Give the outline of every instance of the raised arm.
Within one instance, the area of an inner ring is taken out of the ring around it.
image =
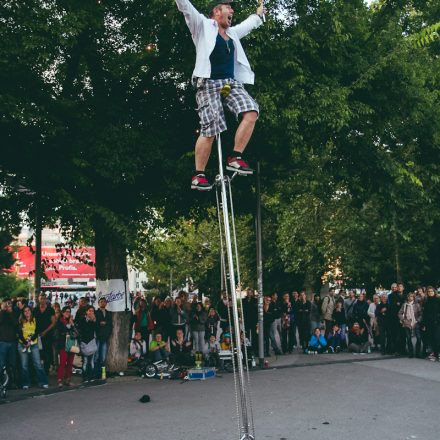
[[[257,28],[263,23],[261,17],[256,14],[252,14],[246,19],[242,22],[237,25],[233,26],[232,28],[237,34],[239,38],[240,39],[244,37],[250,33],[253,30]]]
[[[194,37],[198,32],[198,30],[203,22],[204,16],[198,12],[196,8],[193,6],[189,0],[175,0],[178,8],[184,15],[187,25],[191,33]]]

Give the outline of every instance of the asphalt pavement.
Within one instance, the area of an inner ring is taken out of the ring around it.
[[[440,436],[440,363],[423,360],[402,358],[369,360],[352,356],[343,363],[327,363],[256,371],[251,374],[256,439],[294,440],[336,439],[341,440],[403,440],[422,439],[437,440]],[[187,382],[136,378],[127,378],[92,387],[74,389],[70,391],[34,397],[0,406],[0,439],[19,440],[30,437],[36,440],[84,439],[103,440],[154,440],[187,439],[234,440],[238,438],[234,416],[235,411],[233,379],[232,374],[225,374],[221,377],[204,381]],[[143,404],[138,401],[143,394],[149,394],[152,402]]]

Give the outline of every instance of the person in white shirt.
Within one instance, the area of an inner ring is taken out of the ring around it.
[[[201,126],[200,134],[195,147],[195,170],[191,183],[191,189],[210,191],[211,187],[205,175],[205,169],[209,159],[214,137],[227,129],[223,105],[238,118],[242,118],[236,132],[233,152],[227,159],[226,169],[245,176],[254,173],[243,157],[243,153],[252,135],[259,112],[259,106],[243,87],[243,83],[254,84],[254,76],[240,41],[245,36],[262,24],[262,17],[266,10],[261,3],[256,12],[238,25],[231,26],[234,13],[231,4],[234,0],[215,0],[209,4],[209,19],[198,12],[188,0],[176,0],[178,9],[183,13],[196,48],[196,65],[192,76],[193,84],[197,87],[196,98]]]

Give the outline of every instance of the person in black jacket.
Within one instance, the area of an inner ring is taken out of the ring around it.
[[[263,312],[263,322],[264,344],[265,357],[270,357],[269,344],[271,344],[274,351],[276,355],[283,354],[277,344],[277,342],[270,330],[273,323],[274,319],[271,307],[271,297],[265,295],[264,299]]]
[[[370,317],[369,319],[368,311],[369,305],[365,298],[365,293],[360,293],[359,297],[353,307],[353,318],[355,322],[359,323],[360,326],[366,329],[369,324]]]
[[[272,315],[273,321],[270,328],[271,338],[277,342],[277,346],[281,346],[281,316],[282,312],[281,309],[281,305],[278,299],[278,293],[272,293],[271,298],[270,308],[270,312]]]
[[[255,297],[253,289],[248,288],[246,291],[246,297],[242,300],[244,317],[244,322],[246,337],[250,340],[252,347],[253,353],[258,353],[258,337],[257,333],[258,315],[258,302]]]
[[[98,300],[98,308],[96,312],[97,333],[96,335],[97,347],[94,362],[95,377],[100,378],[102,373],[102,368],[105,364],[108,350],[108,341],[112,333],[113,328],[112,317],[112,313],[106,309],[107,305],[107,300],[103,297]]]
[[[94,373],[94,358],[97,350],[96,335],[98,328],[94,308],[93,306],[88,306],[85,312],[85,316],[79,319],[76,324],[80,337],[80,345],[83,361],[83,381],[87,382],[93,379]]]
[[[9,299],[2,299],[0,314],[0,372],[2,372],[5,365],[8,369],[10,377],[10,383],[14,388],[18,383],[18,377],[16,369],[17,347],[18,322],[13,314],[12,303]]]
[[[403,291],[403,283],[395,284],[392,285],[392,291],[388,297],[389,309],[388,308],[389,318],[389,328],[390,344],[392,351],[398,354],[405,355],[406,351],[405,345],[406,339],[405,331],[400,322],[398,314],[402,306],[406,300],[406,296]]]
[[[297,314],[298,330],[300,342],[301,347],[306,351],[308,344],[311,334],[311,322],[310,318],[311,308],[311,303],[307,299],[305,290],[300,293],[300,297],[296,304],[297,304]]]
[[[429,286],[427,289],[427,296],[424,304],[421,325],[420,323],[421,328],[425,333],[427,342],[430,347],[432,352],[429,356],[429,359],[435,361],[436,359],[440,361],[439,351],[440,353],[440,300],[437,296],[433,287]]]
[[[389,323],[389,314],[388,312],[389,306],[387,302],[387,294],[385,293],[380,296],[380,303],[376,306],[375,315],[377,320],[379,331],[379,342],[382,356],[390,352]]]

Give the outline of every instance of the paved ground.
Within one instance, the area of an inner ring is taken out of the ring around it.
[[[440,363],[411,359],[385,359],[362,362],[365,358],[352,357],[344,363],[324,364],[252,372],[254,409],[257,439],[346,440],[400,440],[420,439],[438,440],[440,433]],[[96,440],[153,440],[188,439],[237,440],[233,415],[233,376],[226,373],[223,377],[201,382],[165,381],[129,378],[94,387],[86,388],[18,401],[0,406],[0,439],[13,440],[31,437],[36,440],[50,440],[86,438]],[[138,403],[139,396],[146,393],[151,396],[152,402],[145,404]]]

